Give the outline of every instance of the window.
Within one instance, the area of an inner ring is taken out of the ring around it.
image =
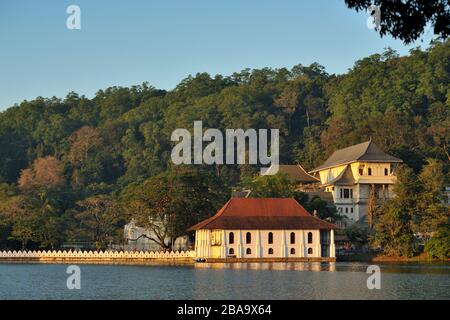
[[[290,252],[291,255],[295,255],[295,250],[296,249],[292,248],[291,247]]]
[[[343,189],[340,189],[340,198],[343,198]]]
[[[345,209],[345,213],[348,213],[348,208],[346,207]]]
[[[365,168],[361,167],[359,169],[359,175],[363,175],[364,169]]]
[[[308,254],[313,254],[313,249],[312,248],[308,248],[308,252],[307,250]]]
[[[273,248],[269,248],[268,250],[268,254],[271,255],[273,254]]]
[[[233,244],[234,242],[234,234],[235,233],[231,232],[229,234],[229,244]]]
[[[351,208],[350,207],[350,212],[353,213],[353,210],[355,209]]]
[[[246,234],[246,244],[251,244],[251,234],[252,233],[248,232]]]
[[[229,250],[229,255],[234,255],[234,250],[235,249],[231,248]]]
[[[343,188],[343,193],[344,197],[342,197],[346,199],[350,198],[350,189],[346,188],[344,190]]]
[[[292,232],[290,234],[290,244],[295,244],[295,234],[296,233]]]
[[[246,249],[246,254],[249,255],[251,254],[251,249],[249,248]]]
[[[273,234],[274,233],[270,232],[268,234],[268,242],[269,244],[273,244]]]
[[[314,243],[313,242],[313,236],[312,232],[309,232],[307,237],[308,239],[308,244]]]
[[[368,168],[368,175],[371,176],[372,174],[372,169],[370,168]]]
[[[388,168],[385,168],[384,171],[384,175],[387,176],[388,176]]]

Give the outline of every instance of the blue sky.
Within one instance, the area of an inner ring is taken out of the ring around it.
[[[73,0],[69,1],[61,0],[0,0],[0,111],[25,99],[30,100],[38,96],[51,97],[64,97],[70,90],[91,97],[97,90],[112,86],[129,86],[147,81],[158,88],[171,89],[185,77],[198,72],[227,75],[245,68],[278,67],[291,67],[299,63],[306,65],[317,62],[325,66],[328,73],[344,73],[356,60],[374,53],[381,52],[389,45],[403,55],[412,47],[421,45],[421,41],[407,47],[390,37],[380,38],[376,32],[366,27],[367,14],[363,12],[357,13],[347,8],[342,0],[131,0]],[[81,7],[81,30],[67,30],[66,25],[66,9],[71,3]]]

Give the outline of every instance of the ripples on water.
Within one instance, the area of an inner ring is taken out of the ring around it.
[[[67,265],[25,264],[0,264],[0,299],[212,299],[216,300],[227,299],[413,299],[450,299],[450,264],[379,264],[381,271],[381,290],[368,290],[366,284],[368,276],[366,272],[368,264],[360,263],[337,263],[267,263],[217,264],[128,266],[122,265],[81,265],[81,290],[68,290],[66,286],[67,276],[66,271]]]

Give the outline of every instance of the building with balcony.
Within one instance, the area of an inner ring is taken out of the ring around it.
[[[403,161],[382,151],[372,140],[335,151],[322,165],[309,172],[321,180],[321,185],[326,191],[331,193],[333,198],[334,203],[339,213],[345,216],[349,222],[354,222],[359,221],[363,222],[367,220],[369,198],[373,197],[374,201],[380,204],[386,200],[393,197],[393,192],[392,187],[396,180],[395,172],[397,167]]]

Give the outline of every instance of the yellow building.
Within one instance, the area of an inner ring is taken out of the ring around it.
[[[396,179],[395,174],[395,169],[402,160],[387,154],[383,151],[371,141],[366,142],[335,151],[324,163],[310,172],[312,174],[319,178],[326,191],[332,193],[334,203],[339,213],[347,217],[350,222],[365,221],[367,217],[369,197],[373,196],[379,203],[393,196],[392,187]]]
[[[336,226],[311,215],[294,199],[286,198],[232,198],[212,217],[203,221],[192,227],[187,231],[195,231],[195,256],[210,261],[218,260],[237,261],[335,261],[334,230]]]

